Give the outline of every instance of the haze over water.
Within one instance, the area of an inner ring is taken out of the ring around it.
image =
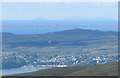
[[[2,7],[3,9],[3,19],[0,15],[0,19],[3,20],[3,32],[9,32],[19,34],[34,34],[52,32],[71,29],[77,28],[90,29],[108,31],[117,31],[118,27],[118,21],[117,23],[118,17],[118,13],[117,9],[118,7],[117,3],[107,3],[103,2],[99,3],[95,2],[89,2],[71,3],[53,3],[55,2],[49,3],[14,3],[10,2],[12,3],[3,3]]]

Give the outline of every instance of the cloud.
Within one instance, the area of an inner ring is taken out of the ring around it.
[[[118,2],[120,0],[1,0],[0,2]]]

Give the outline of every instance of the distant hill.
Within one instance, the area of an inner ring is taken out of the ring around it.
[[[74,36],[78,37],[76,38],[80,40],[81,39],[85,37],[89,39],[90,37],[88,36],[93,36],[95,38],[97,36],[102,36],[113,35],[117,35],[117,32],[109,31],[101,31],[97,30],[83,29],[74,29],[72,30],[67,30],[55,32],[51,32],[44,34],[31,34],[19,35],[7,32],[2,32],[3,41],[5,38],[5,40],[9,40],[10,41],[8,37],[12,36],[13,38],[13,40],[18,40],[22,41],[24,39],[30,40],[34,38],[34,40],[36,40],[40,38],[41,37],[45,38],[43,39],[45,40],[49,40],[47,39],[51,40],[53,37],[56,41],[58,38],[56,37],[61,37],[61,38],[63,41],[66,37],[66,35],[69,39],[66,40],[71,40],[71,37],[70,36],[76,37]]]
[[[14,47],[15,45],[17,48],[17,44],[19,46],[38,46],[42,45],[47,46],[49,45],[48,41],[51,41],[52,42],[51,45],[57,45],[64,42],[69,42],[73,43],[70,45],[82,45],[80,44],[86,45],[85,41],[96,40],[102,39],[104,40],[114,38],[116,38],[118,33],[117,32],[107,31],[109,32],[105,31],[94,30],[86,29],[75,29],[71,30],[68,30],[56,32],[52,32],[44,34],[34,34],[20,35],[9,33],[4,32],[2,33],[3,45],[10,45]]]
[[[85,29],[75,29],[71,30],[66,30],[62,31],[56,32],[53,33],[60,34],[99,34],[99,35],[101,34],[104,35],[102,34],[107,35],[110,34],[108,35],[115,34],[116,34],[116,32],[110,31],[103,31],[97,30]]]

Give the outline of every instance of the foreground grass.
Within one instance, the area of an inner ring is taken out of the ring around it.
[[[115,63],[111,64],[100,65],[94,66],[87,66],[73,67],[69,67],[57,68],[59,67],[55,68],[40,70],[35,72],[27,73],[19,74],[11,75],[11,76],[12,77],[9,77],[10,78],[12,78],[13,75],[14,76],[118,76],[118,63]],[[3,77],[1,78],[9,78],[5,76]]]

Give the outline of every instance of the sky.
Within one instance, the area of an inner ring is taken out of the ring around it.
[[[91,20],[104,19],[117,20],[118,14],[117,10],[118,10],[117,6],[118,7],[117,3],[105,2],[78,2],[80,3],[75,2],[63,3],[64,2],[57,3],[53,2],[47,3],[29,3],[21,2],[19,3],[11,2],[9,3],[3,3],[2,6],[2,13],[0,17],[0,19],[9,20],[32,20],[34,19],[55,20],[74,19],[81,19],[86,20],[90,19]]]
[[[82,28],[94,29],[112,31],[116,31],[118,28],[117,24],[118,16],[118,3],[116,2],[108,2],[105,0],[106,2],[94,2],[96,1],[90,2],[73,2],[70,0],[71,2],[44,2],[46,1],[40,2],[25,2],[21,0],[23,2],[18,2],[18,0],[11,0],[11,2],[10,2],[6,0],[3,0],[7,2],[3,2],[2,5],[0,7],[2,10],[2,12],[0,12],[0,20],[35,20],[33,21],[42,20],[76,20],[80,23],[74,24],[72,25],[73,27],[65,25],[63,26],[56,27],[56,24],[51,26],[49,26],[45,23],[47,25],[42,26],[38,25],[34,25],[33,23],[28,25],[23,25],[23,27],[20,23],[21,26],[15,25],[17,24],[12,25],[8,24],[5,26],[3,26],[3,31],[6,32],[10,32],[20,34],[22,34],[27,33],[25,34],[34,33],[38,33],[53,32],[55,31],[68,29],[75,28],[77,24],[77,27]],[[53,0],[49,0],[51,1]],[[7,21],[6,23],[8,23]]]
[[[118,2],[120,0],[1,0],[1,2]]]

